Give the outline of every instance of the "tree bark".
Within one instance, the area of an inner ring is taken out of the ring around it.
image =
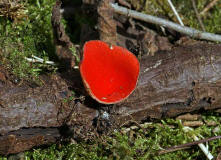
[[[116,113],[120,113],[119,119],[130,119],[132,118],[138,121],[145,120],[147,117],[159,119],[163,117],[173,117],[183,113],[201,109],[211,109],[220,108],[221,102],[220,95],[221,97],[221,55],[221,45],[203,43],[199,43],[194,45],[174,47],[171,51],[159,51],[153,56],[142,58],[141,63],[141,70],[139,79],[136,90],[132,93],[128,99],[121,103],[116,105]]]
[[[123,102],[113,106],[111,105],[100,107],[101,105],[93,101],[90,97],[86,97],[84,103],[76,100],[69,100],[71,96],[70,84],[73,77],[69,76],[69,86],[63,75],[49,75],[41,77],[41,81],[43,82],[44,86],[33,86],[27,83],[19,84],[13,84],[14,80],[9,76],[2,67],[0,71],[0,125],[0,143],[4,145],[8,135],[12,132],[23,128],[27,128],[31,130],[36,127],[60,127],[66,125],[70,128],[75,138],[90,138],[94,136],[99,132],[106,133],[111,128],[116,128],[130,120],[134,120],[140,122],[150,118],[155,118],[159,119],[165,117],[173,117],[180,114],[196,110],[203,109],[207,110],[210,109],[221,108],[221,45],[213,44],[200,43],[190,46],[182,46],[173,48],[171,51],[160,51],[153,56],[143,57],[141,61],[141,68],[139,80],[135,91]],[[0,153],[16,153],[9,150]],[[35,133],[33,133],[33,137],[28,139],[34,141]],[[29,145],[31,148],[35,145]],[[2,147],[4,150],[8,147]],[[17,151],[21,151],[20,147]],[[24,147],[24,150],[29,148]]]
[[[0,143],[1,141],[0,150],[0,154],[5,155],[21,152],[25,150],[27,150],[33,147],[46,144],[48,145],[49,144],[55,143],[61,136],[58,129],[56,128],[44,128],[46,129],[40,128],[30,128],[28,129],[21,129],[17,131],[11,132],[3,136],[0,136]]]

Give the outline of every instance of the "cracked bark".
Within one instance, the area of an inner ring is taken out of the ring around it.
[[[27,128],[31,129],[35,127],[59,127],[67,125],[76,139],[83,138],[83,139],[92,138],[98,133],[107,133],[112,129],[117,128],[121,125],[130,120],[134,120],[138,122],[142,122],[149,118],[155,118],[160,119],[164,117],[173,117],[180,114],[197,110],[202,109],[206,110],[211,109],[221,108],[221,45],[213,44],[200,43],[190,46],[183,46],[175,47],[170,51],[158,51],[155,56],[143,57],[141,61],[141,71],[137,87],[133,93],[123,102],[113,106],[111,105],[101,107],[89,97],[86,97],[84,104],[75,101],[65,102],[63,101],[71,95],[71,91],[68,87],[67,82],[63,80],[61,75],[45,76],[42,79],[44,86],[36,87],[31,87],[25,83],[22,85],[14,85],[8,80],[9,78],[1,68],[0,90],[0,135],[0,142],[5,141],[6,135],[10,134],[14,131],[19,131],[23,128]],[[103,118],[103,110],[109,114],[109,118]],[[10,153],[10,149],[6,152],[5,150],[0,153]],[[32,138],[27,138],[27,144]],[[23,135],[17,138],[24,138]],[[40,143],[29,146],[32,147]],[[32,136],[36,136],[34,132]]]
[[[172,117],[184,113],[202,109],[212,109],[220,107],[221,99],[219,98],[221,94],[221,59],[220,55],[221,45],[203,43],[199,43],[194,45],[174,47],[171,51],[159,51],[153,56],[146,57],[141,60],[141,69],[140,76],[136,90],[123,102],[116,105],[117,113],[121,114],[120,119],[132,118],[139,121],[148,117],[153,118]],[[128,112],[130,116],[127,116]]]

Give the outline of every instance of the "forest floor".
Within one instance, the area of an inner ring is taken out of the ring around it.
[[[0,157],[0,160],[14,159],[18,158],[27,160],[32,159],[36,160],[45,159],[49,160],[62,159],[134,159],[177,160],[186,159],[190,160],[195,159],[206,159],[206,157],[197,144],[167,153],[162,151],[170,147],[187,143],[194,141],[192,137],[195,135],[201,139],[217,136],[221,135],[221,113],[211,111],[207,113],[203,112],[197,112],[197,118],[190,121],[177,118],[169,118],[142,124],[142,125],[135,124],[129,128],[123,128],[115,132],[110,136],[103,136],[98,139],[92,140],[87,140],[78,142],[73,140],[69,143],[61,143],[35,148],[29,151],[6,157]],[[32,81],[41,85],[38,76],[46,72],[53,74],[59,69],[59,64],[54,66],[44,63],[30,63],[25,58],[33,55],[41,58],[45,61],[50,60],[59,63],[58,59],[55,53],[55,47],[53,43],[53,33],[51,23],[51,12],[56,0],[26,0],[28,1],[14,2],[10,5],[16,9],[10,11],[9,14],[0,9],[0,65],[3,65],[21,81]],[[154,0],[141,1],[131,0],[127,0],[137,11],[161,17],[177,22],[177,21],[168,5],[166,0],[158,2]],[[201,30],[200,25],[196,17],[191,1],[179,0],[173,0],[174,5],[181,16],[185,25],[191,27]],[[202,18],[206,31],[218,34],[221,34],[221,3],[219,2],[203,15]],[[89,25],[95,25],[85,17],[80,15],[75,15],[76,22],[71,25],[75,25],[75,30],[71,36],[72,43],[78,44],[80,40],[80,28],[83,23],[89,23]],[[221,157],[221,139],[217,139],[204,144],[209,146],[209,150],[214,157]],[[208,0],[198,0],[196,6],[199,12],[203,10],[210,1]],[[194,130],[187,132],[184,131],[185,125],[190,125],[190,123],[196,124],[191,128]],[[11,1],[4,0],[0,3],[11,3]],[[76,1],[76,5],[80,5],[81,1]]]

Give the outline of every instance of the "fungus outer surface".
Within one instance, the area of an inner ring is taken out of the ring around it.
[[[90,95],[96,100],[101,103],[107,104],[111,104],[119,102],[123,100],[129,96],[132,92],[135,89],[139,74],[139,62],[135,55],[134,55],[126,49],[118,46],[113,46],[109,47],[107,43],[97,40],[93,40],[85,43],[83,50],[83,56],[82,60],[80,64],[80,70],[83,81],[86,88]]]

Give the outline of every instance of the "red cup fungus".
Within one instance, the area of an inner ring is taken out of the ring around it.
[[[109,45],[99,40],[93,40],[85,43],[83,49],[83,56],[80,65],[80,71],[82,79],[87,90],[90,95],[96,100],[101,103],[108,104],[113,104],[121,101],[128,97],[133,91],[135,89],[139,74],[139,68],[140,70],[139,62],[135,55],[134,55],[126,49],[122,47],[112,45],[114,46],[109,47]]]

